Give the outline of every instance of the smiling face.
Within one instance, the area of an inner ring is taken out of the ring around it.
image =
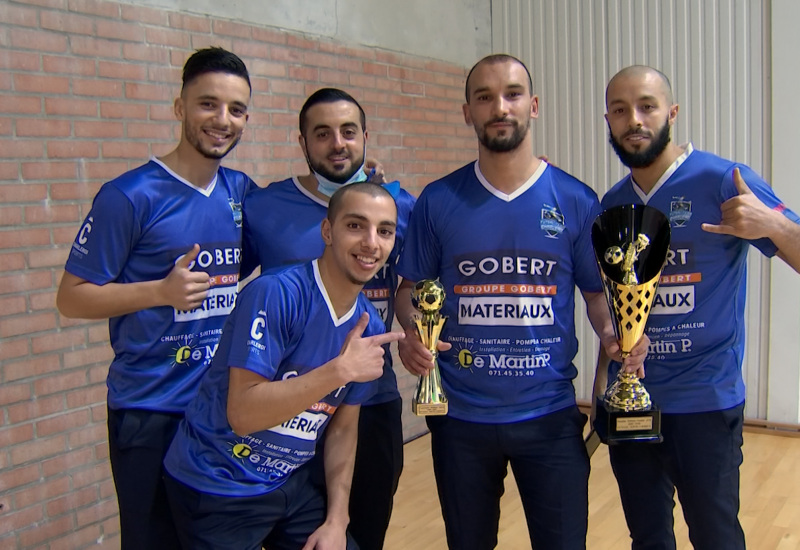
[[[303,134],[298,139],[312,170],[335,183],[344,183],[357,172],[364,162],[364,156],[367,134],[362,127],[360,112],[357,106],[349,101],[341,101],[317,103],[308,109]]]
[[[337,278],[347,280],[350,284],[362,286],[371,280],[388,259],[394,245],[396,228],[397,212],[395,202],[391,196],[376,184],[352,184],[358,186],[373,185],[378,189],[376,193],[360,191],[357,187],[348,186],[337,193],[348,190],[334,205],[333,219],[325,218],[322,223],[322,234],[326,247],[324,258],[329,261],[332,267],[329,271],[337,273]]]
[[[538,97],[531,94],[527,72],[521,64],[512,60],[494,62],[483,62],[474,68],[467,84],[468,103],[463,105],[463,113],[467,124],[473,125],[480,143],[485,148],[493,152],[506,152],[515,150],[529,136],[530,120],[538,117]]]
[[[248,118],[248,106],[250,98],[250,87],[245,79],[236,75],[219,72],[210,72],[199,75],[184,87],[180,97],[175,100],[174,109],[175,114],[182,122],[182,143],[187,143],[205,158],[219,160],[226,156],[239,142]]]
[[[670,142],[671,130],[677,115],[678,106],[672,103],[672,95],[663,79],[654,71],[645,68],[639,69],[634,68],[620,73],[611,80],[606,93],[607,112],[605,116],[608,125],[610,142],[623,164],[633,168],[644,168],[650,166],[663,154]]]

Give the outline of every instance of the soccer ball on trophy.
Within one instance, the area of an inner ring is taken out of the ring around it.
[[[411,295],[412,305],[419,311],[424,314],[431,315],[440,311],[443,306],[445,298],[445,292],[443,286],[438,281],[429,279],[418,282],[413,289]]]
[[[619,263],[623,260],[624,256],[621,247],[617,246],[612,246],[605,251],[604,258],[608,264],[615,265]]]

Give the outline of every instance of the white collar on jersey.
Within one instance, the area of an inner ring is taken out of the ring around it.
[[[327,291],[320,275],[318,264],[318,258],[312,261],[314,277],[320,291],[327,305],[331,319],[337,328],[352,318],[356,310],[358,300],[356,300],[350,310],[340,318],[337,317]]]
[[[671,176],[683,163],[694,150],[691,142],[680,146],[685,150],[667,169],[658,180],[649,193],[646,194],[634,180],[632,174],[630,174],[630,179],[631,185],[634,191],[646,206],[649,199],[653,197],[655,194]]]
[[[481,184],[492,194],[496,197],[506,202],[510,202],[522,194],[535,184],[544,172],[548,165],[545,161],[541,161],[537,169],[525,183],[511,194],[507,194],[496,189],[484,176],[480,170],[479,163],[476,159],[474,166],[474,170],[477,177]]]
[[[291,179],[293,183],[300,193],[304,195],[314,202],[322,206],[327,209],[328,203],[325,201],[314,195],[309,191],[301,184],[296,176],[292,176]]]
[[[215,173],[214,177],[210,184],[205,188],[198,187],[171,170],[167,165],[154,156],[149,159],[160,166],[172,176],[179,181],[184,184],[207,197],[211,195],[216,185],[218,177],[217,173]]]

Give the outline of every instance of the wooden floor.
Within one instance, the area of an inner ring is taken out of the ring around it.
[[[800,438],[746,432],[744,436],[744,464],[741,470],[741,502],[740,521],[745,529],[748,550],[800,550]],[[386,550],[431,550],[446,549],[444,529],[432,471],[429,436],[425,435],[405,445],[405,467],[395,501],[395,507],[385,546]],[[618,550],[631,547],[622,513],[615,481],[609,464],[607,448],[602,444],[593,457],[589,491],[589,530],[587,540],[587,550]],[[510,473],[506,483],[506,492],[501,503],[501,517],[498,549],[530,549],[530,543],[516,487]],[[678,502],[675,514],[675,527],[678,550],[692,550]]]

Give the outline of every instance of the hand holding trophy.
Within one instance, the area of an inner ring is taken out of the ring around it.
[[[635,345],[643,335],[669,249],[670,231],[668,219],[656,208],[634,204],[618,206],[605,211],[595,221],[592,228],[592,241],[613,323],[623,359],[628,356]],[[601,440],[609,444],[631,441],[659,442],[663,439],[660,433],[660,412],[652,403],[648,392],[635,373],[627,373],[620,369],[616,380],[609,386],[597,408],[596,428]]]
[[[417,283],[412,290],[411,297],[412,304],[421,314],[421,318],[416,318],[415,322],[420,339],[433,356],[434,368],[418,379],[415,395],[412,401],[412,412],[419,416],[446,415],[448,411],[448,402],[442,386],[441,377],[436,359],[438,354],[437,344],[447,317],[442,317],[439,313],[444,304],[445,294],[443,286],[437,280],[422,280]]]

